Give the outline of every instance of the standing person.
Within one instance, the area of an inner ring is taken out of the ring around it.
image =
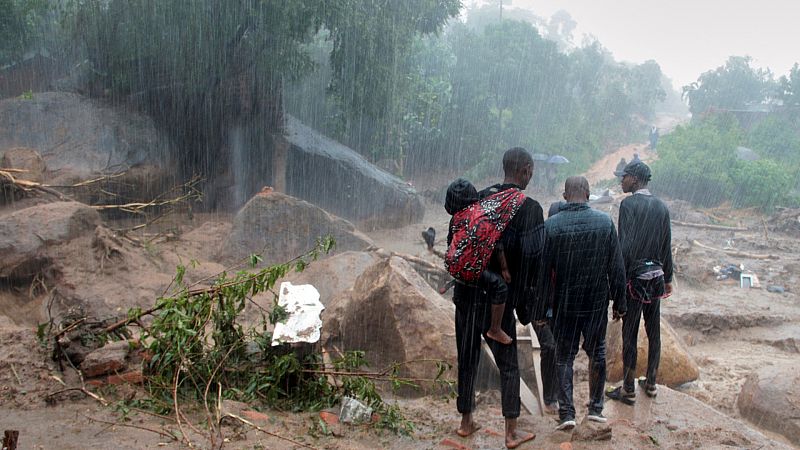
[[[653,126],[650,131],[649,136],[649,145],[650,149],[655,151],[658,142],[659,136],[659,132],[657,127]]]
[[[553,297],[554,331],[556,346],[556,367],[558,380],[559,423],[556,430],[574,429],[576,413],[573,401],[573,364],[582,335],[583,348],[590,360],[590,396],[587,419],[597,422],[607,422],[603,414],[603,393],[606,376],[606,332],[609,300],[613,299],[614,314],[624,316],[626,310],[624,266],[615,228],[611,219],[607,214],[593,209],[588,205],[589,185],[585,177],[576,176],[566,179],[564,197],[568,204],[545,222],[546,240],[544,261],[545,295]]]
[[[646,378],[639,383],[649,397],[654,397],[657,393],[656,381],[660,357],[660,300],[672,293],[673,264],[671,250],[671,228],[669,212],[665,204],[649,192],[647,186],[651,178],[651,170],[643,161],[626,166],[621,184],[624,193],[634,193],[621,202],[619,213],[619,241],[626,268],[627,288],[627,313],[623,318],[623,384],[607,393],[609,397],[630,404],[635,401],[634,379],[637,362],[637,342],[640,319],[644,316],[646,333],[648,338],[648,356]]]
[[[527,196],[522,205],[504,231],[500,239],[503,246],[511,278],[506,306],[501,323],[501,328],[513,341],[509,346],[490,339],[486,341],[492,352],[500,373],[502,412],[505,419],[505,444],[507,448],[515,448],[527,441],[534,439],[534,434],[517,430],[517,419],[520,415],[519,374],[517,351],[515,309],[523,323],[528,323],[536,294],[535,285],[539,276],[540,261],[544,243],[544,225],[542,207],[534,200]],[[456,307],[455,321],[458,367],[457,408],[462,417],[457,433],[463,437],[469,436],[481,427],[472,419],[475,406],[474,386],[481,349],[481,338],[490,327],[490,304],[483,290],[456,281],[453,298]],[[530,181],[534,168],[533,158],[525,149],[517,147],[505,152],[503,159],[504,181],[479,192],[481,198],[512,188],[524,190]],[[490,270],[498,272],[498,267],[490,265]]]
[[[627,163],[624,157],[622,158],[621,158],[617,165],[615,169],[614,174],[618,179],[620,182],[622,178],[624,173],[624,169],[627,165]]]
[[[505,308],[508,290],[507,283],[511,283],[511,278],[501,241],[497,242],[490,257],[499,263],[500,273],[495,273],[488,269],[481,272],[475,286],[485,291],[491,305],[491,314],[490,329],[485,333],[487,337],[504,344],[511,344],[512,340],[501,328],[501,323]],[[445,210],[452,216],[448,228],[448,256],[452,247],[453,238],[459,228],[463,230],[468,229],[470,212],[468,208],[479,201],[478,193],[473,184],[464,179],[460,178],[450,184],[446,193]],[[467,238],[475,237],[477,233],[467,233]],[[480,246],[488,246],[487,242],[479,241]],[[446,255],[445,259],[446,265],[448,260]]]

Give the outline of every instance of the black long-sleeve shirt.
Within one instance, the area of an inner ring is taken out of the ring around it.
[[[541,271],[541,261],[544,247],[545,235],[543,212],[539,202],[527,196],[524,202],[503,233],[500,240],[503,247],[511,278],[507,303],[517,308],[517,312],[521,321],[525,323],[529,320],[533,305],[538,300],[539,294],[537,285]],[[511,188],[520,188],[513,184],[498,184],[489,187],[479,192],[480,199],[496,193]],[[500,273],[500,267],[494,259],[490,264],[490,270]]]
[[[636,268],[637,262],[647,259],[655,260],[661,263],[664,274],[664,283],[671,283],[673,275],[673,265],[671,249],[671,226],[668,208],[661,200],[649,194],[635,193],[622,201],[620,205],[618,227],[620,245],[627,273],[627,278],[631,279],[631,271]]]

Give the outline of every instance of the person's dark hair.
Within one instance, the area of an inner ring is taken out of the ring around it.
[[[506,175],[516,174],[527,165],[533,165],[533,159],[528,151],[521,147],[515,147],[506,151],[503,157],[503,170]]]
[[[452,182],[447,189],[445,203],[445,208],[448,214],[453,215],[457,212],[463,209],[479,200],[478,192],[472,183],[462,178],[459,178]]]

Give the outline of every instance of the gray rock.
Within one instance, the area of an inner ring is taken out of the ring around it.
[[[396,228],[420,221],[424,213],[422,198],[414,189],[402,180],[374,166],[350,148],[327,137],[307,126],[291,116],[287,116],[286,138],[291,145],[287,161],[286,189],[288,194],[309,201],[341,217],[375,228]]]
[[[0,158],[0,168],[7,168],[24,170],[26,172],[13,174],[15,178],[35,182],[41,182],[43,178],[43,174],[46,169],[46,165],[43,159],[36,150],[18,147],[6,150],[2,158]]]
[[[142,115],[114,108],[102,103],[73,93],[55,92],[36,93],[33,99],[10,98],[0,101],[0,149],[24,147],[38,150],[51,173],[50,184],[68,184],[92,178],[98,175],[124,171],[139,165],[165,167],[170,146],[167,138],[156,129],[151,119]]]
[[[49,245],[68,241],[91,231],[101,222],[98,213],[89,206],[75,202],[57,202],[22,209],[4,216],[0,220],[0,252],[3,256],[0,260],[0,277],[28,277],[38,273],[45,258],[42,251]]]
[[[230,234],[223,242],[219,254],[223,260],[236,261],[255,253],[263,256],[263,264],[267,265],[286,262],[313,248],[318,237],[331,234],[336,242],[335,251],[362,250],[372,244],[370,239],[358,231],[350,222],[330,214],[318,207],[307,202],[276,192],[260,193],[253,197],[235,216]]]
[[[795,367],[785,367],[771,366],[762,369],[750,375],[744,384],[737,400],[737,405],[742,416],[756,425],[783,435],[795,445],[800,445],[800,375]]]

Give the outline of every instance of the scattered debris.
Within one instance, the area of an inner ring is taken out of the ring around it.
[[[322,322],[319,315],[326,308],[319,300],[320,296],[318,291],[311,284],[301,285],[294,285],[290,282],[282,282],[280,288],[278,306],[284,309],[288,315],[287,320],[276,323],[272,338],[272,347],[284,343],[297,343],[301,342],[312,343],[319,341]]]
[[[340,421],[344,423],[359,424],[370,423],[372,417],[373,409],[361,402],[353,398],[345,396],[341,400]]]
[[[783,286],[775,285],[770,285],[765,289],[769,292],[774,293],[779,293],[781,294],[785,292],[785,288]]]

